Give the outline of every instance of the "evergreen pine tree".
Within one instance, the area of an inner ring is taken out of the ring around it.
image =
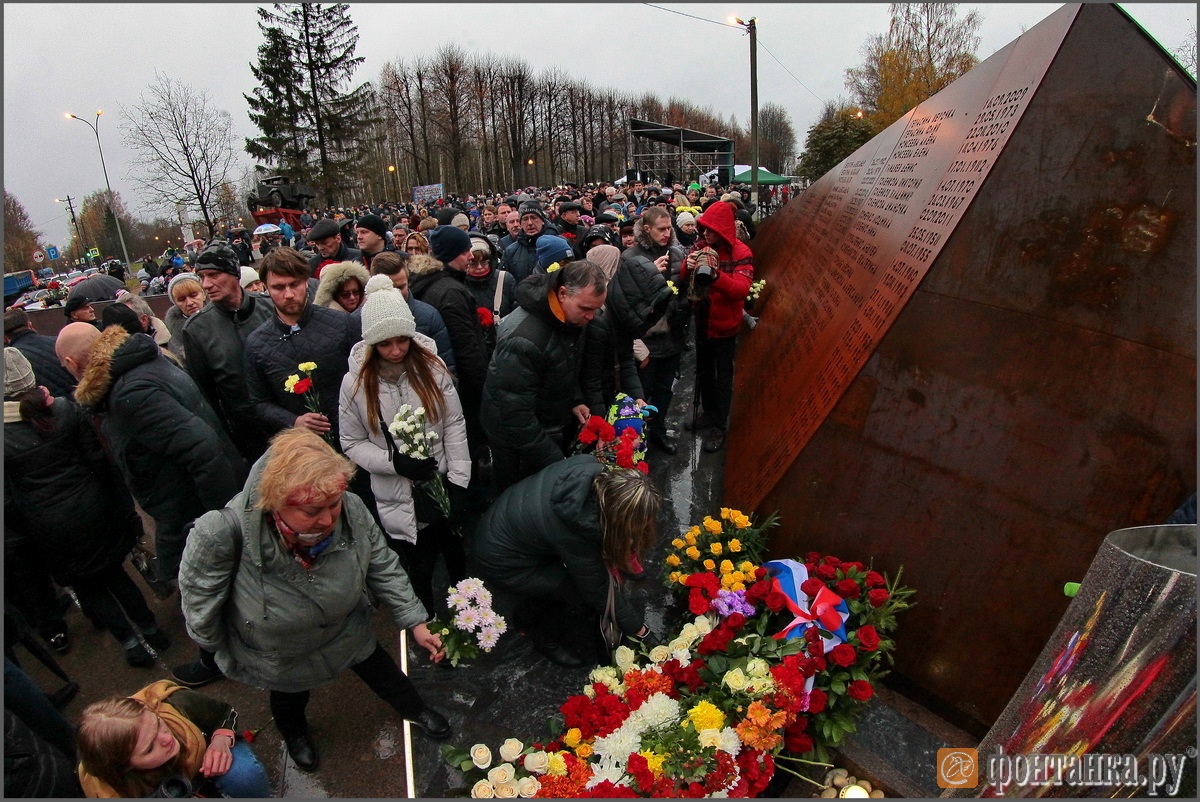
[[[286,159],[298,167],[301,147],[309,168],[292,179],[310,178],[327,203],[336,204],[335,196],[347,186],[354,162],[364,153],[366,133],[374,130],[372,89],[368,82],[343,92],[364,57],[354,55],[358,37],[357,27],[350,18],[348,4],[276,3],[271,10],[259,8],[259,26],[268,40],[259,49],[259,64],[254,73],[261,84],[247,100],[256,113],[251,115],[264,136],[247,142],[247,152],[264,160],[271,151],[282,164],[280,153],[292,149],[294,154]]]

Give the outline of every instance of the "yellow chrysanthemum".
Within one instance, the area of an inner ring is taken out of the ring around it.
[[[721,523],[715,520],[710,516],[706,516],[702,522],[704,529],[713,534],[718,534],[722,532],[723,528]]]
[[[745,514],[738,513],[731,518],[731,519],[735,526],[740,529],[748,528],[751,524],[750,520]]]
[[[721,507],[720,512],[720,518],[723,520],[729,520],[732,512],[730,508]]]
[[[685,552],[687,556],[693,560],[700,560],[700,554],[699,549],[695,546],[690,546]]]
[[[701,701],[690,709],[687,714],[688,719],[697,731],[708,729],[720,729],[724,727],[726,719],[724,713],[712,703],[707,701]]]
[[[570,728],[564,736],[563,741],[564,745],[572,749],[576,748],[582,742],[582,734],[580,728]]]
[[[730,574],[734,572],[734,567],[733,562],[727,559],[721,561],[720,566],[720,572],[724,575]]]
[[[657,776],[661,776],[663,769],[662,769],[666,756],[657,753],[651,750],[639,751],[639,754],[646,759],[649,770]]]
[[[681,564],[681,560],[678,555],[672,554],[667,556],[665,560],[666,564],[672,567],[677,567]]]
[[[298,369],[302,371],[309,372],[313,371],[317,369],[317,365],[313,362],[306,362],[298,365]]]
[[[676,538],[672,540],[672,546],[677,549],[683,549],[686,545],[685,541],[681,538]]]
[[[297,375],[290,375],[285,382],[285,391],[291,393],[296,383],[298,383],[301,378]]]
[[[704,568],[708,571],[712,571],[716,568],[715,562],[711,559],[705,559],[702,564]]]
[[[741,541],[735,538],[730,541],[728,545],[731,552],[736,553],[740,552],[742,550],[742,546]]]
[[[723,545],[719,542],[714,542],[710,544],[710,550],[713,555],[718,556],[722,555],[723,549]]]
[[[547,773],[552,776],[565,776],[567,773],[567,768],[565,760],[561,752],[554,752],[549,755]]]
[[[577,757],[585,760],[591,757],[594,752],[592,745],[588,743],[583,743],[578,746],[574,750]]]

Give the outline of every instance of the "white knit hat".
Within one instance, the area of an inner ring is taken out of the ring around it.
[[[365,289],[365,300],[362,313],[362,339],[369,346],[396,337],[412,337],[416,330],[415,322],[408,304],[399,290],[394,288],[391,278],[386,275],[375,275],[369,280]]]
[[[261,280],[257,271],[253,268],[246,266],[240,266],[240,286],[244,289],[250,284]]]
[[[23,353],[15,347],[5,347],[4,352],[4,397],[11,399],[35,387],[36,381],[31,365]]]

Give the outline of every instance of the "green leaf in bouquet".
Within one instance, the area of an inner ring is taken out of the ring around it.
[[[720,655],[712,655],[707,662],[707,668],[718,678],[724,675],[729,669],[729,663],[728,659]]]
[[[830,684],[830,690],[835,694],[840,696],[846,693],[846,682],[839,680],[832,680]]]
[[[801,638],[795,638],[782,641],[777,641],[777,643],[782,643],[779,652],[780,657],[785,657],[797,654],[803,653],[804,649],[804,640]]]
[[[441,746],[440,750],[444,760],[449,764],[456,767],[464,761],[470,762],[470,753],[468,749],[450,744],[446,744]]]
[[[865,681],[869,681],[867,672],[859,668],[855,667],[850,670],[850,677],[854,680]]]

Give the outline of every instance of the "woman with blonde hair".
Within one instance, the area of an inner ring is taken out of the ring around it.
[[[444,556],[451,584],[467,577],[462,538],[451,531],[451,524],[430,493],[430,480],[442,483],[452,507],[461,503],[472,476],[465,421],[456,387],[431,338],[416,332],[414,317],[399,290],[394,289],[389,275],[378,275],[367,282],[368,296],[362,311],[362,341],[351,349],[349,369],[342,381],[339,416],[342,448],[348,457],[369,473],[379,513],[389,543],[402,557],[416,593],[428,610],[434,611],[433,575],[439,553]],[[411,409],[424,408],[426,433],[430,435],[427,458],[417,459],[401,452],[388,427],[405,404]]]
[[[186,320],[196,314],[207,302],[207,296],[196,273],[183,272],[173,277],[168,285],[167,293],[172,302],[172,306],[165,315],[164,322],[166,329],[174,334],[181,331]],[[180,360],[184,360],[184,349],[182,343],[182,338],[173,336],[168,347]]]
[[[243,490],[222,509],[198,517],[184,552],[178,583],[189,636],[202,648],[214,652],[217,664],[228,678],[269,691],[270,709],[290,755],[300,769],[311,770],[319,763],[305,713],[311,690],[328,684],[349,667],[402,717],[433,738],[446,738],[451,732],[446,718],[423,702],[415,687],[375,638],[372,598],[390,612],[397,629],[408,629],[417,646],[428,651],[435,663],[445,656],[440,638],[429,631],[427,609],[413,593],[409,580],[364,503],[347,489],[356,467],[313,431],[292,428],[275,435],[266,453],[256,462]]]
[[[229,705],[166,680],[157,681],[128,697],[111,698],[90,704],[82,713],[77,735],[78,777],[87,798],[129,798],[172,794],[164,792],[173,787],[184,787],[180,779],[194,786],[209,779],[221,795],[239,798],[265,798],[271,796],[267,773],[247,743],[236,741],[237,712]]]
[[[564,641],[568,632],[599,632],[595,623],[606,606],[609,585],[632,558],[647,551],[655,541],[661,499],[648,476],[640,471],[609,466],[586,453],[562,460],[506,489],[485,514],[475,535],[473,557],[484,578],[521,598],[514,614],[514,624],[530,637],[536,650],[552,662],[568,667],[580,667],[588,661]],[[615,609],[618,626],[625,635],[643,640],[650,634],[641,611],[634,608],[623,593],[615,593]],[[608,655],[597,649],[602,662],[608,662]]]

